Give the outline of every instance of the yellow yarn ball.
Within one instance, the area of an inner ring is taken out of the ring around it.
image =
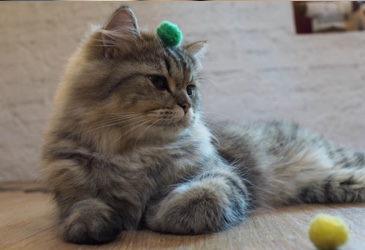
[[[318,214],[312,221],[310,224],[309,231],[308,231],[310,239],[317,248],[323,250],[335,249],[346,242],[348,238],[348,227],[340,218],[325,214]]]

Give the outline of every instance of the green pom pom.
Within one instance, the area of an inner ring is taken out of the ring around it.
[[[157,29],[157,34],[161,41],[165,44],[169,46],[177,46],[181,43],[183,35],[182,34],[182,33],[176,25],[167,21],[163,21],[159,26]]]

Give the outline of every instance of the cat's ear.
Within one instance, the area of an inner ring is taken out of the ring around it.
[[[115,52],[118,48],[118,44],[122,41],[134,41],[140,34],[140,33],[136,17],[132,11],[128,6],[121,6],[113,13],[105,25],[103,26],[102,31],[103,50],[104,56],[108,58],[112,58]]]
[[[205,41],[200,41],[202,42],[197,42],[184,46],[184,49],[187,54],[194,59],[197,64],[198,69],[202,68],[201,67],[201,59],[203,58],[207,51],[207,42]]]

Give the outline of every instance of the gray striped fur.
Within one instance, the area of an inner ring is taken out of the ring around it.
[[[332,144],[321,137],[296,125],[277,122],[258,122],[244,125],[204,122],[200,116],[200,100],[199,81],[200,59],[205,49],[205,42],[200,42],[180,47],[167,47],[154,34],[141,31],[131,10],[127,7],[118,8],[105,25],[91,33],[71,59],[55,98],[53,113],[45,133],[42,160],[42,167],[45,179],[52,190],[59,208],[60,228],[66,241],[82,244],[96,244],[112,240],[123,230],[134,230],[144,226],[155,231],[182,234],[199,234],[225,230],[243,221],[248,212],[258,208],[273,207],[300,203],[365,202],[365,166],[364,154],[343,149]],[[150,76],[164,76],[167,80],[167,89],[158,90],[151,81]],[[193,97],[187,94],[188,85],[195,85]],[[187,104],[191,107],[185,115],[182,104]]]

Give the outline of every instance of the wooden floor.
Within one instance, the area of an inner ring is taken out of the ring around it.
[[[149,231],[123,232],[118,239],[109,244],[98,246],[89,246],[68,244],[62,241],[57,230],[55,218],[55,208],[50,195],[44,192],[35,184],[18,185],[8,184],[0,184],[0,249],[35,249],[39,250],[46,249],[56,250],[61,249],[198,249],[281,249],[315,249],[307,235],[307,229],[310,221],[317,213],[326,213],[341,217],[348,225],[350,229],[350,239],[342,249],[365,249],[365,204],[339,205],[319,205],[288,207],[276,211],[260,212],[250,216],[245,222],[231,230],[215,234],[198,236],[178,236],[161,234]]]

